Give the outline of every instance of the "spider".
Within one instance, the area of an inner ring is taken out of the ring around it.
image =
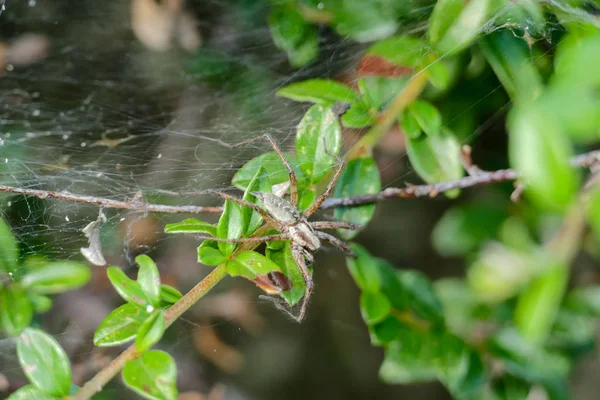
[[[200,238],[235,243],[262,243],[270,241],[290,241],[293,259],[299,268],[306,284],[306,288],[298,315],[295,315],[276,302],[276,306],[286,312],[297,322],[302,322],[305,316],[309,300],[313,291],[313,280],[308,268],[314,260],[312,253],[320,249],[322,240],[327,241],[350,256],[354,256],[353,252],[345,242],[332,235],[320,230],[329,229],[345,229],[356,230],[362,228],[360,225],[338,221],[321,221],[311,222],[307,220],[332,193],[333,189],[345,166],[345,162],[338,158],[339,164],[331,180],[322,194],[302,213],[298,208],[298,194],[297,179],[294,171],[270,135],[266,134],[250,140],[254,141],[265,138],[269,141],[271,145],[287,170],[289,175],[290,200],[265,192],[251,192],[261,203],[262,207],[229,194],[213,190],[208,192],[226,199],[251,208],[262,216],[266,224],[280,232],[279,234],[264,236],[233,239],[206,237]],[[250,141],[246,141],[237,145],[245,144]]]

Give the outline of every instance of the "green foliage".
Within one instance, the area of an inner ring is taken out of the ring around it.
[[[123,369],[122,376],[124,381],[127,386],[141,396],[147,399],[158,400],[174,400],[177,398],[176,379],[176,366],[171,356],[162,351],[153,350],[145,352],[138,358],[128,362]]]

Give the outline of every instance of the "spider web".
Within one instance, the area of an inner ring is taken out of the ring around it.
[[[0,16],[1,39],[9,44],[35,32],[42,55],[30,63],[5,63],[0,80],[0,184],[16,187],[68,192],[117,200],[139,199],[151,203],[182,205],[220,205],[220,200],[191,193],[209,189],[231,189],[230,178],[249,158],[272,150],[266,140],[233,149],[228,146],[268,133],[273,135],[284,151],[292,151],[296,126],[308,106],[275,97],[275,90],[288,83],[308,77],[339,77],[355,65],[365,47],[322,31],[320,61],[299,70],[290,70],[285,53],[275,49],[265,19],[267,3],[242,1],[232,2],[221,1],[189,2],[187,10],[196,20],[204,42],[197,53],[174,47],[166,52],[153,51],[131,31],[130,2],[66,1],[6,1]],[[182,216],[104,209],[107,220],[101,228],[102,250],[109,263],[135,270],[132,266],[134,256],[144,251],[154,257],[167,278],[184,292],[202,277],[195,255],[196,241],[162,234],[165,223],[181,220]],[[83,259],[79,250],[88,244],[82,229],[98,217],[99,207],[2,193],[0,214],[11,226],[24,255],[42,254],[50,259]],[[91,354],[89,331],[115,305],[115,298],[103,293],[101,302],[79,292],[65,295],[54,304],[60,310],[43,319],[63,345],[80,360]],[[383,154],[379,165],[387,185],[398,186],[411,172],[401,150]],[[299,362],[304,339],[287,331],[261,349],[287,354]],[[334,332],[364,339],[364,330],[358,318],[334,318],[327,323]],[[197,323],[189,319],[167,346],[184,354]],[[0,340],[0,363],[12,366],[1,373],[18,374],[13,340]],[[336,285],[353,285],[340,265],[327,272]],[[94,287],[99,290],[104,268],[94,267]],[[426,27],[406,27],[406,33],[423,31]],[[275,380],[291,379],[287,376],[270,371]],[[83,311],[69,302],[88,302]],[[487,34],[495,29],[492,20],[484,29]],[[478,135],[488,127],[484,122],[473,135]],[[191,384],[190,388],[207,390],[207,386]]]

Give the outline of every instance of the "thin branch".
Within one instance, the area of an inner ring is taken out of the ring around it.
[[[441,193],[456,189],[463,189],[475,186],[507,181],[512,181],[519,178],[518,173],[512,169],[504,169],[495,171],[484,171],[480,170],[475,174],[466,176],[458,180],[422,185],[408,185],[403,188],[388,188],[376,194],[368,194],[338,198],[332,198],[328,199],[322,204],[321,209],[327,209],[341,207],[350,207],[374,203],[383,200],[397,198],[435,197]],[[600,161],[600,151],[592,151],[592,152],[581,154],[571,159],[571,165],[577,167],[590,167]]]
[[[141,212],[170,213],[198,214],[205,213],[222,213],[222,207],[188,206],[175,206],[159,204],[150,204],[138,200],[126,201],[122,201],[92,196],[74,194],[67,191],[49,191],[43,190],[22,188],[0,185],[0,192],[3,192],[37,197],[41,199],[48,199],[46,198],[96,205],[102,208],[119,209],[127,209]]]
[[[110,363],[100,371],[70,398],[73,400],[85,400],[89,399],[98,392],[112,379],[119,373],[128,361],[135,359],[140,355],[134,343]],[[193,288],[187,293],[176,303],[165,312],[167,328],[180,316],[201,298],[205,295],[219,282],[228,274],[224,263],[216,268]]]

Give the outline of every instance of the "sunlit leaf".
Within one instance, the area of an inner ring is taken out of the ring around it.
[[[471,44],[482,31],[483,25],[488,22],[488,17],[490,10],[490,4],[491,0],[467,1],[466,6],[457,13],[459,6],[453,4],[449,6],[447,1],[439,6],[445,8],[437,13],[445,12],[449,13],[445,16],[436,15],[436,19],[442,18],[446,19],[435,24],[433,35],[433,42],[436,42],[436,49],[445,56],[453,55],[458,53]],[[454,21],[447,27],[450,18]]]
[[[431,136],[439,134],[442,126],[442,121],[440,113],[435,106],[428,102],[427,101],[418,99],[413,102],[408,106],[408,110],[415,119],[421,128],[426,134]]]
[[[17,286],[9,286],[0,290],[0,319],[2,330],[11,336],[16,336],[31,323],[33,316],[33,306],[27,295],[26,291],[22,288]]]
[[[177,371],[175,363],[172,357],[168,353],[161,351],[153,350],[144,352],[139,358],[127,362],[122,373],[123,380],[127,386],[141,396],[147,399],[158,400],[176,400],[177,396],[176,379]]]
[[[18,246],[10,228],[4,220],[0,218],[0,269],[8,273],[14,273],[16,272],[19,256]]]
[[[292,255],[291,248],[288,242],[279,242],[285,245],[277,249],[273,249],[271,246],[267,247],[266,257],[280,267],[283,274],[290,279],[293,285],[291,289],[292,290],[280,292],[280,296],[284,298],[290,305],[293,305],[303,298],[306,288],[306,284],[300,271]]]
[[[340,149],[341,143],[341,128],[336,116],[330,108],[318,104],[311,107],[307,112],[299,124],[297,129],[296,144],[296,153],[300,164],[300,168],[312,183],[317,183],[328,174],[330,169],[334,164],[336,160],[332,155],[337,155]]]
[[[226,200],[223,212],[217,224],[217,235],[219,238],[232,239],[240,238],[243,234],[243,221],[241,205],[230,200]],[[217,242],[218,249],[223,255],[227,256],[231,255],[238,245],[237,243],[223,242]]]
[[[262,254],[252,251],[248,251],[238,254],[234,260],[228,261],[226,267],[229,274],[233,276],[238,276],[240,275],[250,279],[256,279],[257,275],[266,275],[270,272],[275,271],[281,271],[280,267]]]
[[[387,297],[380,293],[370,293],[366,292],[361,294],[360,301],[361,312],[364,320],[367,325],[374,324],[381,321],[389,314],[392,309],[391,305]]]
[[[206,233],[212,236],[216,236],[216,227],[213,225],[203,221],[193,218],[189,218],[180,222],[168,224],[165,227],[165,233],[186,233],[190,234],[197,233]]]
[[[407,77],[363,77],[358,80],[358,86],[360,91],[363,96],[361,97],[367,107],[377,112],[386,107],[405,87],[408,81]]]
[[[44,294],[50,294],[59,293],[78,288],[86,284],[89,280],[91,276],[91,272],[89,268],[81,263],[70,261],[55,261],[42,266],[28,272],[22,278],[21,283],[29,290]]]
[[[369,42],[382,39],[388,37],[396,31],[398,27],[396,5],[386,1],[372,0],[366,5],[363,1],[349,0],[335,3],[335,18],[333,22],[334,28],[341,37],[348,37],[359,42]]]
[[[146,310],[129,303],[127,303],[114,310],[106,317],[105,317],[96,330],[93,341],[95,345],[101,347],[116,346],[130,341],[134,339],[140,327],[148,318],[150,314]]]
[[[182,298],[183,296],[181,292],[175,288],[171,286],[164,284],[160,284],[160,299],[164,302],[168,304],[174,304]]]
[[[6,400],[55,400],[59,399],[59,398],[46,393],[33,385],[29,384],[20,388],[9,396]]]
[[[350,160],[347,164],[334,189],[334,197],[342,197],[353,196],[363,194],[373,194],[378,193],[381,189],[381,183],[379,171],[372,157],[365,157]],[[334,219],[361,225],[366,225],[371,219],[375,210],[375,205],[371,204],[355,207],[340,207],[335,209],[334,214]],[[338,235],[347,240],[355,236],[359,232],[350,230],[338,230]]]
[[[210,266],[217,266],[227,261],[227,257],[221,253],[219,249],[216,241],[204,240],[198,248],[198,262]]]
[[[69,360],[65,352],[54,338],[40,330],[28,328],[20,334],[17,344],[17,352],[20,364],[25,374],[32,384],[44,392],[53,396],[64,396],[68,394],[71,386],[71,372]]]
[[[135,260],[139,266],[138,277],[137,281],[139,284],[147,299],[149,300],[150,304],[156,307],[159,305],[160,295],[160,277],[158,269],[156,265],[152,259],[146,255],[138,255]]]
[[[246,190],[247,187],[256,175],[260,167],[264,168],[268,177],[270,185],[275,185],[289,181],[289,174],[283,163],[279,157],[275,152],[269,152],[256,157],[249,161],[236,172],[232,179],[232,184],[242,190]],[[284,154],[285,158],[293,168],[297,178],[300,187],[304,187],[306,178],[298,167],[298,162],[295,156],[288,154]]]
[[[119,267],[112,266],[107,269],[107,275],[113,286],[119,295],[126,301],[130,303],[144,308],[148,305],[151,304],[139,283],[129,278]]]
[[[457,19],[464,8],[467,2],[466,0],[439,0],[436,4],[429,20],[427,35],[429,42],[436,44],[442,39],[447,31]]]
[[[162,310],[156,310],[146,319],[139,328],[136,335],[135,342],[138,352],[142,352],[150,348],[160,340],[166,328],[166,321],[164,313]]]
[[[341,119],[342,123],[345,127],[352,128],[361,128],[369,126],[376,122],[376,118],[373,111],[364,100],[362,97],[352,103],[350,107],[344,114]]]
[[[283,97],[298,101],[331,104],[337,102],[351,103],[356,97],[356,93],[349,87],[339,82],[326,79],[310,79],[295,83],[285,86],[277,91],[277,95]]]
[[[419,123],[413,115],[408,109],[405,109],[400,118],[400,126],[403,132],[408,138],[415,139],[419,138],[423,131]]]
[[[254,204],[257,199],[251,192],[271,192],[271,185],[268,180],[268,177],[264,168],[260,167],[252,180],[247,187],[244,194],[243,199]],[[243,206],[242,209],[242,216],[244,236],[248,236],[255,232],[261,225],[263,221],[262,216],[252,208]]]

